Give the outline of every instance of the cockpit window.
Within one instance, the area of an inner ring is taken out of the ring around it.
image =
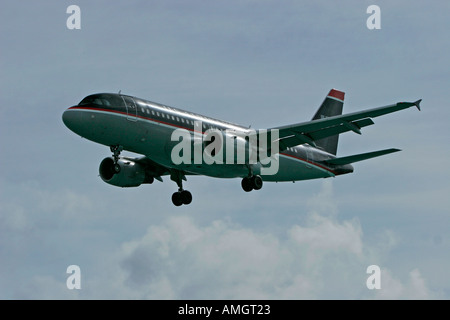
[[[96,95],[91,95],[84,98],[79,104],[79,105],[83,105],[92,104],[99,106],[123,106],[123,100],[120,96],[111,94],[94,94]]]
[[[101,98],[96,98],[93,103],[99,105],[107,106],[111,106],[111,104],[107,99]]]
[[[80,105],[90,104],[93,103],[94,99],[95,101],[95,97],[93,96],[88,96],[84,98],[79,104]]]
[[[103,105],[102,99],[103,101],[103,99],[96,98],[93,103],[95,104],[102,105]]]

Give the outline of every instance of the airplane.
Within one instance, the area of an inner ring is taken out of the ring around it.
[[[109,147],[113,155],[102,160],[99,167],[99,175],[104,182],[119,187],[136,187],[142,184],[152,184],[155,179],[162,182],[162,177],[167,175],[178,185],[178,190],[172,196],[172,201],[175,206],[187,205],[192,202],[192,194],[183,188],[183,181],[187,181],[186,176],[199,175],[220,178],[241,178],[242,189],[247,192],[261,189],[264,182],[298,181],[312,179],[333,177],[354,172],[352,163],[400,151],[393,148],[341,157],[337,157],[339,135],[350,131],[361,135],[361,128],[374,124],[373,118],[415,106],[420,111],[421,99],[414,102],[401,102],[381,107],[346,114],[342,114],[345,93],[336,89],[331,89],[313,117],[311,121],[257,130],[120,93],[99,93],[90,95],[84,98],[76,105],[65,110],[62,116],[63,122],[70,130],[84,138]],[[138,157],[120,156],[124,150],[142,155]],[[206,161],[214,158],[218,161]],[[238,155],[241,150],[245,155]]]

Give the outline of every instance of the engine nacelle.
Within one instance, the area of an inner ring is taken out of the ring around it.
[[[103,159],[100,165],[99,169],[99,173],[102,180],[107,183],[115,186],[122,187],[136,187],[144,183],[153,183],[153,177],[147,177],[146,170],[144,166],[140,164],[130,160],[121,158],[118,160],[118,164],[120,167],[120,171],[118,174],[114,169],[114,161],[112,157],[108,157]]]

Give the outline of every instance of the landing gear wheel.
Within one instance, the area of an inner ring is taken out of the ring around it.
[[[261,189],[263,185],[263,181],[260,175],[254,175],[252,176],[242,178],[241,185],[244,191],[249,192],[253,190],[257,190]]]
[[[172,201],[175,206],[181,206],[182,204],[187,205],[191,203],[192,201],[192,195],[189,191],[185,190],[181,190],[183,191],[180,191],[173,193],[172,197]]]
[[[175,206],[181,206],[183,204],[181,196],[181,193],[180,192],[177,192],[173,193],[172,197],[172,201]]]
[[[263,185],[263,181],[261,177],[262,176],[257,175],[253,175],[251,179],[252,186],[254,190],[259,190],[261,189]]]
[[[185,190],[184,190],[180,192],[181,196],[182,203],[186,205],[190,204],[192,201],[192,195],[189,191]]]
[[[249,192],[253,190],[252,182],[250,177],[244,177],[241,182],[241,185],[243,189],[245,192]]]
[[[171,177],[170,175],[171,180],[177,183],[178,188],[178,192],[175,192],[172,196],[172,201],[175,206],[180,206],[183,204],[187,205],[191,203],[192,201],[192,194],[188,191],[183,189],[182,180],[186,180],[186,179],[183,172],[178,170],[173,169],[172,171],[171,169]]]

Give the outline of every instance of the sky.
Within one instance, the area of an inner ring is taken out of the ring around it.
[[[449,105],[446,98],[450,80],[449,1],[310,1],[241,0],[237,1],[83,1],[4,1],[0,5],[0,145],[3,151],[0,169],[0,299],[450,299],[450,188]],[[244,193],[239,180],[192,177],[183,185],[194,195],[190,206],[174,207],[170,199],[177,186],[169,178],[136,188],[123,189],[106,184],[97,176],[101,159],[110,156],[109,148],[81,138],[65,127],[60,115],[87,95],[100,92],[119,92],[255,128],[267,128],[310,120],[331,88],[346,91],[344,114],[403,101],[423,99],[421,113],[412,108],[375,119],[375,125],[365,128],[361,137],[351,132],[340,136],[338,157],[394,147],[403,151],[355,164],[355,173],[334,178],[292,183],[266,183],[258,192]],[[81,30],[66,28],[70,15],[65,10],[74,3],[81,9]],[[374,4],[380,7],[381,29],[369,30],[367,8]],[[79,265],[81,289],[67,288],[68,266]],[[380,266],[381,289],[369,289],[367,267]]]

